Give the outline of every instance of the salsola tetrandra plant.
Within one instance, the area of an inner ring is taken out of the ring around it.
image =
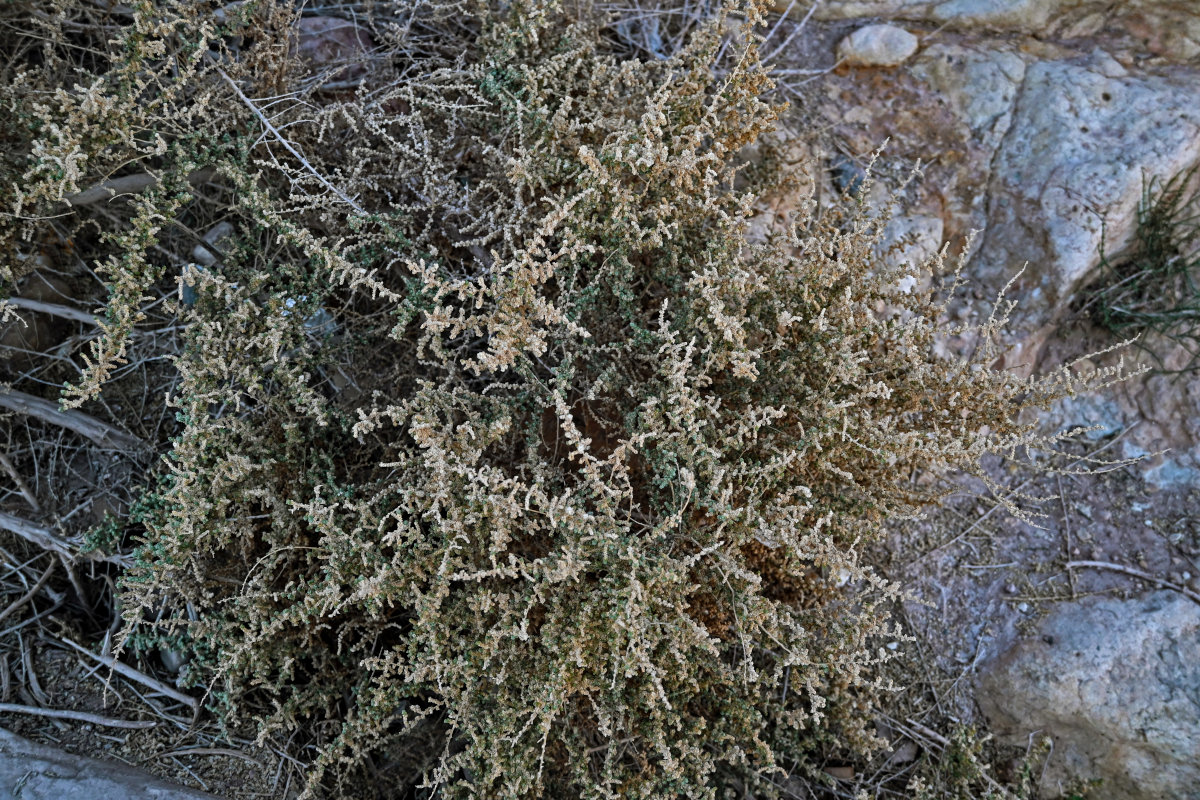
[[[536,0],[450,4],[338,4],[363,30],[358,78],[342,63],[320,70],[293,55],[297,9],[255,0],[214,13],[191,3],[135,3],[95,75],[46,99],[13,90],[9,101],[36,117],[21,207],[50,209],[118,171],[156,177],[135,200],[75,211],[117,245],[97,268],[111,286],[107,321],[71,401],[92,398],[121,358],[144,303],[187,282],[196,300],[178,311],[186,332],[171,402],[179,420],[157,488],[140,506],[135,564],[123,578],[128,645],[188,649],[188,679],[230,725],[254,719],[262,732],[301,728],[322,744],[309,789],[325,794],[365,759],[392,765],[384,796],[516,797],[705,797],[737,785],[767,797],[780,773],[817,747],[868,748],[877,647],[894,589],[858,564],[858,552],[888,518],[918,512],[946,488],[914,477],[971,468],[983,454],[1039,444],[1015,413],[1078,388],[1068,372],[1029,382],[992,369],[994,319],[971,361],[936,358],[938,299],[876,263],[879,222],[852,210],[806,211],[759,244],[746,236],[766,179],[740,180],[738,154],[772,127],[779,110],[762,99],[771,84],[756,52],[762,7],[731,2],[668,54],[631,54],[606,7]],[[233,224],[204,270],[185,263],[202,227]]]

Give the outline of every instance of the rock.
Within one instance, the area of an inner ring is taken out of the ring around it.
[[[1171,177],[1200,161],[1200,73],[1179,71],[1170,77],[1132,75],[1106,54],[1099,52],[1080,60],[1036,63],[1029,67],[1011,122],[993,162],[985,239],[972,262],[972,273],[994,294],[1025,264],[1029,265],[1008,295],[1019,302],[1012,326],[1020,339],[1051,323],[1098,263],[1102,238],[1109,254],[1117,253],[1130,240],[1145,179],[1151,176]],[[1036,361],[1036,351],[1022,355]]]
[[[1104,394],[1092,394],[1065,398],[1057,402],[1044,417],[1044,424],[1048,433],[1053,435],[1080,428],[1093,429],[1078,435],[1080,439],[1094,443],[1118,433],[1126,427],[1125,413],[1115,398]]]
[[[879,24],[862,27],[842,40],[838,46],[838,59],[847,64],[857,66],[879,66],[888,67],[900,65],[916,52],[918,45],[918,38],[901,28],[891,25]]]
[[[214,796],[164,782],[128,766],[72,755],[54,748],[31,742],[0,728],[0,797],[27,800],[94,800],[99,797],[126,800],[215,800]]]
[[[208,248],[212,247],[218,251],[223,251],[232,238],[235,232],[235,226],[226,220],[218,223],[206,232],[202,238],[207,247],[198,244],[192,251],[192,260],[204,267],[212,267],[218,260],[218,255]]]
[[[76,324],[52,315],[28,310],[14,311],[6,321],[0,321],[0,360],[7,361],[17,370],[27,369],[37,362],[39,354],[54,350],[76,329]],[[68,284],[52,274],[38,270],[27,276],[22,283],[17,297],[52,304],[70,304],[74,294]]]
[[[1068,0],[947,0],[932,5],[929,15],[932,19],[942,22],[954,22],[961,26],[971,26],[1016,29],[1044,28],[1055,13],[1061,13],[1061,6],[1076,5]]]
[[[877,254],[883,265],[891,269],[905,264],[918,270],[941,249],[943,232],[943,222],[939,217],[917,214],[894,217],[888,221],[880,241],[876,247]],[[906,287],[901,287],[901,291],[910,291],[915,285],[915,279],[908,278],[913,282]]]
[[[840,193],[847,194],[851,197],[857,197],[866,179],[866,171],[853,160],[839,153],[832,161],[830,165],[830,173],[835,189]]]
[[[225,251],[232,242],[236,230],[233,224],[227,221],[221,221],[208,230],[202,238],[204,243],[196,245],[191,254],[194,265],[202,271],[207,268],[212,268],[220,259],[219,255],[226,255]],[[182,304],[189,307],[195,305],[197,296],[194,286],[185,279],[181,284],[180,297]]]
[[[983,147],[996,149],[1011,124],[1013,108],[1026,71],[1025,61],[1017,54],[1001,50],[977,50],[957,45],[937,44],[926,49],[912,68],[913,74],[925,80],[939,98],[944,98],[956,115],[965,123],[971,134]]]
[[[1109,800],[1147,800],[1162,798],[1195,798],[1200,781],[1200,643],[1200,605],[1174,592],[1159,591],[1134,600],[1092,599],[1061,606],[1042,622],[1036,635],[1019,643],[983,670],[977,698],[994,731],[1007,743],[1026,748],[1031,734],[1040,731],[1054,739],[1041,784],[1045,797],[1058,797],[1074,778],[1103,780],[1099,795]]]
[[[1106,0],[826,0],[815,13],[819,20],[837,20],[867,18],[905,20],[942,27],[950,31],[1022,33],[1042,38],[1074,39],[1107,33],[1131,38],[1130,44],[1151,56],[1179,64],[1195,58],[1200,52],[1200,6],[1192,0],[1124,0],[1119,4]]]

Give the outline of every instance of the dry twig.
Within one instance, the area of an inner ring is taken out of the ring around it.
[[[21,608],[35,596],[44,586],[53,573],[58,562],[52,560],[50,564],[33,587],[21,597],[14,601],[5,609],[0,614],[0,623]]]
[[[1179,584],[1159,578],[1149,573],[1130,567],[1109,562],[1089,561],[1071,561],[1066,564],[1068,571],[1079,568],[1087,568],[1105,570],[1121,573],[1177,591],[1200,605],[1200,593]]]
[[[177,701],[187,706],[195,712],[199,706],[199,700],[175,689],[114,658],[98,654],[68,639],[62,638],[57,640],[84,654],[121,675],[167,697]]]
[[[243,103],[251,110],[264,126],[298,161],[328,189],[355,211],[365,216],[366,212],[355,202],[318,172],[302,154],[293,146],[241,90],[233,80],[223,71],[218,68],[217,73],[230,85]]]
[[[99,325],[99,320],[91,313],[65,305],[45,302],[28,298],[15,297],[3,301],[7,304],[20,309],[53,316],[95,326]]]
[[[0,529],[6,530],[44,549],[70,557],[75,557],[77,554],[66,541],[60,538],[49,529],[5,512],[0,511]]]
[[[147,173],[142,173],[109,180],[96,186],[63,198],[64,202],[73,207],[88,205],[112,199],[118,196],[139,193],[157,185],[159,178]],[[194,184],[203,183],[214,177],[215,171],[209,167],[191,173],[187,178],[188,182]]]
[[[31,507],[34,513],[40,513],[40,507],[34,494],[24,479],[16,469],[6,454],[0,452],[0,464],[17,485],[19,490],[26,501]]]
[[[56,403],[12,389],[0,389],[0,407],[31,416],[75,432],[102,446],[127,451],[145,450],[149,445],[141,439],[87,414],[75,410],[61,411]]]
[[[45,708],[9,703],[0,703],[0,713],[14,713],[45,717],[55,719],[68,719],[108,727],[132,729],[141,729],[157,727],[158,722],[145,720],[123,720],[105,717],[87,712]]]

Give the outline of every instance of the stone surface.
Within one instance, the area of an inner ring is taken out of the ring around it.
[[[855,31],[840,42],[838,48],[838,58],[845,63],[854,66],[876,66],[887,67],[900,65],[915,53],[918,47],[918,38],[904,29],[891,25],[879,24],[865,26]]]
[[[145,773],[123,765],[75,756],[47,746],[28,741],[0,728],[0,800],[157,800],[215,800],[215,796],[163,782]]]
[[[197,244],[192,250],[192,260],[204,267],[212,267],[218,260],[218,255],[208,248],[214,248],[219,251],[225,250],[236,232],[235,227],[229,221],[223,221],[216,224],[204,234],[203,239],[205,245]]]
[[[1200,797],[1200,605],[1174,592],[1161,591],[1131,600],[1105,598],[1058,606],[1040,625],[1036,635],[1019,643],[983,670],[977,700],[998,735],[1007,742],[1024,748],[1035,731],[1049,735],[1055,742],[1041,781],[1044,794],[1057,797],[1074,777],[1103,779],[1098,795],[1109,800],[1141,800]]]
[[[1025,75],[1026,63],[1018,54],[1003,50],[969,48],[960,45],[936,44],[926,50],[912,68],[913,74],[925,80],[936,95],[946,101],[954,112],[966,125],[974,139],[987,148],[996,148],[1012,122],[1012,111]]]
[[[819,19],[878,18],[916,22],[964,32],[1016,32],[1042,37],[1073,38],[1107,33],[1130,39],[1129,43],[1155,57],[1179,64],[1200,57],[1200,5],[1191,0],[1124,0],[1120,4],[1101,0],[826,0],[816,12]]]
[[[1170,177],[1200,161],[1200,73],[1179,72],[1169,77],[1129,74],[1122,66],[1100,51],[1080,60],[1036,63],[1029,67],[1010,124],[992,163],[986,235],[972,264],[972,277],[982,280],[988,289],[998,291],[1023,264],[1029,264],[1010,295],[1020,302],[1013,326],[1021,338],[1052,321],[1098,262],[1102,240],[1110,254],[1117,253],[1130,240],[1144,180],[1151,176]]]
[[[918,269],[922,267],[938,252],[942,245],[943,223],[939,217],[919,214],[894,216],[885,227],[880,241],[876,247],[881,263],[889,268],[905,265]],[[906,292],[916,285],[914,281],[900,288]]]

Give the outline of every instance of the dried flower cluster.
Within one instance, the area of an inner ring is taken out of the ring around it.
[[[178,418],[161,474],[127,530],[140,543],[123,583],[127,647],[186,649],[188,678],[231,725],[254,719],[263,734],[300,728],[322,743],[309,788],[316,795],[346,790],[363,760],[405,763],[388,796],[648,798],[711,797],[734,786],[768,797],[781,773],[818,748],[868,748],[879,635],[891,632],[884,609],[897,591],[857,562],[886,519],[917,513],[945,491],[940,476],[975,465],[983,454],[1040,444],[1015,413],[1080,388],[1068,372],[1032,381],[991,369],[993,319],[970,361],[936,357],[940,298],[912,288],[915,270],[941,270],[941,261],[891,271],[877,264],[881,222],[850,208],[805,211],[760,242],[746,234],[771,177],[743,178],[738,155],[773,127],[779,109],[762,99],[771,84],[756,51],[762,6],[732,0],[667,54],[628,51],[629,21],[602,5],[566,1],[338,3],[336,13],[359,24],[363,46],[323,65],[296,50],[297,8],[265,0],[226,5],[132,2],[68,79],[52,54],[27,53],[5,76],[6,136],[21,153],[5,237],[27,253],[50,215],[68,207],[110,290],[106,320],[68,403],[88,403],[123,359],[145,306],[186,286],[190,299],[177,307],[186,345],[171,356],[179,378],[168,400]],[[77,42],[74,3],[34,4],[47,41]],[[85,207],[77,196],[97,184],[144,173],[154,179],[134,197]],[[187,254],[219,222],[230,226],[201,268]]]

